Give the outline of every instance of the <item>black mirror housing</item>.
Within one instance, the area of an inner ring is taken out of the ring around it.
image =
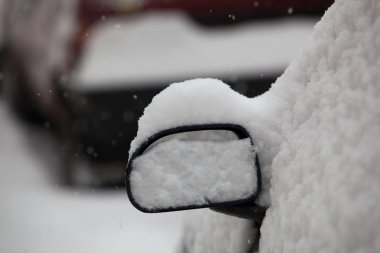
[[[208,124],[181,126],[165,130],[158,132],[145,140],[131,155],[127,166],[126,175],[126,187],[128,196],[132,204],[139,210],[143,212],[151,213],[175,211],[210,207],[219,209],[228,206],[233,206],[252,203],[261,191],[261,178],[260,165],[257,153],[252,153],[253,159],[250,165],[256,180],[251,183],[255,184],[249,194],[242,197],[238,197],[226,199],[220,198],[208,198],[207,196],[189,201],[180,201],[175,204],[171,204],[164,206],[154,202],[157,200],[153,197],[149,205],[144,204],[137,196],[136,190],[137,188],[132,179],[135,168],[135,162],[139,157],[143,156],[156,146],[160,146],[160,141],[173,135],[185,133],[193,133],[205,131],[225,131],[232,132],[238,140],[247,140],[253,152],[254,148],[254,141],[246,129],[240,125],[225,123],[219,124]],[[145,185],[139,188],[143,196],[149,194],[160,194],[161,190],[159,187],[152,186],[152,189],[145,189],[150,187],[150,185]],[[247,175],[242,174],[236,182],[244,179]],[[225,194],[228,188],[223,188],[219,195]],[[221,142],[216,145],[229,145]],[[173,191],[182,191],[180,187]],[[173,190],[165,193],[170,195]],[[155,170],[149,167],[148,170]],[[178,157],[179,162],[182,157]],[[151,173],[145,173],[146,176]],[[215,182],[219,184],[224,182]],[[193,142],[188,145],[192,146]],[[179,170],[182,168],[174,168]],[[139,180],[144,182],[144,179]],[[205,140],[205,143],[209,141]]]

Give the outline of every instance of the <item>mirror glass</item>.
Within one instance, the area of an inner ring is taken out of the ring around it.
[[[233,132],[229,130],[201,130],[172,134],[158,140],[148,147],[142,154],[131,161],[131,169],[126,179],[130,189],[130,194],[136,207],[142,211],[149,212],[170,211],[212,206],[234,202],[241,202],[252,199],[258,190],[258,179],[255,149],[249,137],[240,138]]]

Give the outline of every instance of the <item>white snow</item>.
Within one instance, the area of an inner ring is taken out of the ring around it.
[[[132,195],[139,205],[149,210],[198,205],[213,203],[219,203],[249,198],[257,192],[257,170],[255,164],[255,154],[249,138],[240,140],[220,141],[193,141],[173,139],[157,145],[133,161],[133,169],[130,178]],[[237,184],[241,187],[230,187]]]
[[[59,165],[56,157],[60,147],[43,131],[29,128],[22,125],[13,118],[0,99],[0,201],[1,205],[0,214],[0,252],[14,253],[25,252],[40,253],[95,252],[130,252],[135,253],[158,252],[174,252],[181,234],[182,218],[183,213],[149,215],[139,212],[129,203],[124,190],[74,189],[67,189],[54,185],[55,179],[52,175]]]
[[[190,19],[182,14],[174,12],[152,12],[123,19],[110,19],[95,28],[91,33],[81,61],[69,84],[72,89],[94,90],[127,87],[136,88],[143,84],[147,85],[161,85],[164,81],[183,80],[190,78],[201,77],[228,78],[232,76],[244,77],[282,71],[295,55],[312,30],[315,21],[309,19],[283,20],[268,22],[254,22],[221,29],[212,29],[202,28],[193,23]],[[247,57],[247,55],[254,55],[254,57]]]
[[[271,111],[280,101],[273,99],[259,99],[252,100],[234,91],[228,86],[220,81],[213,79],[196,79],[192,80],[173,84],[158,95],[154,97],[151,104],[145,108],[143,116],[139,119],[137,136],[131,143],[130,155],[149,137],[160,131],[180,126],[199,124],[226,123],[237,124],[245,127],[253,138],[259,157],[262,173],[264,194],[260,197],[263,204],[268,205],[269,197],[269,184],[270,172],[269,168],[273,158],[274,153],[278,150],[280,120],[281,112]]]
[[[324,16],[303,49],[273,86],[271,90],[259,97],[251,99],[238,95],[216,80],[201,79],[173,85],[154,98],[139,122],[139,132],[131,147],[132,151],[146,137],[159,130],[179,125],[228,122],[240,124],[247,128],[258,144],[259,159],[263,166],[264,185],[259,204],[269,206],[261,231],[260,252],[358,252],[369,253],[380,252],[380,149],[380,2],[376,0],[337,0]],[[226,222],[215,222],[225,219],[203,218],[200,227],[197,222],[187,227],[183,245],[190,245],[194,252],[236,252],[236,250],[225,246],[239,244],[243,237],[248,240],[252,234],[242,233],[237,237],[231,236],[231,226]],[[218,231],[219,236],[206,236],[207,231]],[[248,58],[256,58],[253,51]],[[208,216],[207,211],[200,215]]]
[[[283,113],[281,130],[282,138],[280,151],[274,159],[272,170],[271,207],[268,211],[262,229],[261,252],[365,252],[369,253],[380,252],[380,211],[380,169],[380,70],[380,2],[376,0],[355,1],[351,0],[337,0],[317,26],[307,45],[269,92],[275,94],[287,104],[281,108]]]
[[[220,253],[239,252],[249,252],[257,235],[253,222],[249,222],[245,219],[234,217],[203,209],[204,210],[199,210],[191,211],[191,216],[187,216],[184,226],[184,230],[185,232],[182,238],[181,251],[179,252],[193,252],[197,253],[202,252],[216,252]]]

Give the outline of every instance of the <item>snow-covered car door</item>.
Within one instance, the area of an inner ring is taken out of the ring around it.
[[[378,99],[380,95],[380,4],[377,0],[355,1],[337,0],[316,27],[306,46],[268,92],[259,97],[249,99],[234,92],[222,83],[211,79],[201,79],[173,85],[154,98],[139,122],[139,132],[131,147],[132,151],[147,137],[158,130],[189,124],[226,121],[243,125],[255,139],[262,172],[262,191],[255,201],[258,205],[269,207],[261,227],[260,252],[380,252],[380,212],[380,174],[378,168],[380,160],[380,108]],[[185,252],[243,252],[251,249],[250,245],[257,235],[254,226],[248,221],[202,210],[186,224],[181,250]]]

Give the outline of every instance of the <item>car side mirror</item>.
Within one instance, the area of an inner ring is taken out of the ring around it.
[[[131,155],[127,166],[126,177],[127,193],[132,204],[138,209],[144,212],[152,213],[211,207],[218,211],[218,208],[228,206],[238,206],[253,202],[261,190],[261,178],[259,161],[253,139],[245,128],[239,125],[231,124],[208,124],[204,125],[192,125],[178,127],[161,131],[146,139]]]

